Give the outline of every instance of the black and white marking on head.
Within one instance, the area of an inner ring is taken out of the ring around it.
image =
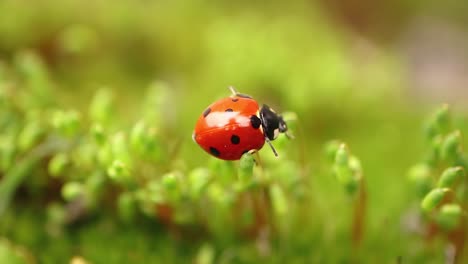
[[[256,115],[252,115],[250,118],[251,124],[254,129],[256,129],[260,128],[260,127],[262,123],[261,119],[257,116]]]
[[[203,113],[203,117],[206,118],[207,115],[211,112],[211,108],[207,108]]]
[[[287,131],[287,126],[281,115],[276,114],[274,110],[264,104],[261,109],[260,114],[261,121],[264,131],[265,134],[268,139],[273,140],[280,134],[278,133],[283,133]]]
[[[209,149],[211,154],[217,157],[221,156],[220,155],[220,154],[219,150],[214,147],[210,147]]]
[[[231,143],[236,145],[240,143],[240,137],[237,135],[232,135],[230,139]]]
[[[233,112],[233,109],[231,108],[229,108],[224,111],[226,112]]]

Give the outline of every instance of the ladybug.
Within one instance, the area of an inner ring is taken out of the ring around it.
[[[256,151],[261,149],[266,141],[270,146],[275,156],[279,156],[270,141],[275,140],[280,133],[285,133],[289,138],[287,125],[282,116],[275,113],[276,112],[265,104],[260,109],[258,103],[251,96],[239,93],[232,87],[229,87],[232,93],[230,97],[224,98],[217,101],[207,107],[197,121],[192,137],[197,144],[208,153],[220,159],[227,160],[239,160],[244,153],[252,150]]]

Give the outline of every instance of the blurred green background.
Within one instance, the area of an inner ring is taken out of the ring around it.
[[[47,228],[46,205],[20,193],[16,195],[9,210],[0,220],[0,260],[18,246],[27,255],[28,263],[67,263],[74,256],[81,256],[91,263],[212,263],[245,263],[396,263],[400,257],[404,263],[441,263],[444,259],[444,248],[439,240],[427,246],[412,225],[414,208],[419,204],[406,179],[407,169],[422,159],[426,149],[422,127],[426,115],[441,103],[450,103],[455,113],[455,124],[465,133],[468,126],[466,102],[468,98],[468,4],[463,1],[377,1],[363,0],[341,1],[213,1],[203,0],[181,1],[104,1],[2,0],[0,5],[0,82],[14,83],[13,88],[29,93],[22,63],[29,58],[38,59],[44,68],[50,99],[55,107],[86,111],[96,91],[105,87],[115,95],[114,130],[126,129],[142,118],[141,109],[149,86],[161,91],[161,119],[154,121],[166,136],[165,141],[176,149],[172,162],[185,169],[208,166],[212,160],[190,138],[196,120],[207,105],[229,94],[227,87],[231,85],[281,112],[290,111],[297,114],[295,138],[279,153],[298,166],[306,178],[307,198],[301,202],[289,201],[291,207],[300,206],[300,212],[286,221],[288,235],[277,239],[268,253],[263,253],[256,238],[221,239],[208,236],[187,235],[184,231],[172,232],[158,220],[144,217],[131,223],[121,223],[112,212],[115,206],[112,200],[102,204],[99,212],[84,221],[67,226],[61,235],[51,235]],[[347,241],[350,203],[334,178],[329,175],[323,152],[324,143],[335,138],[345,141],[362,162],[369,195],[364,242],[357,252]],[[266,147],[260,153],[261,157],[272,155]]]

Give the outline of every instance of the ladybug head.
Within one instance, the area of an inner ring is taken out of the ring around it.
[[[262,123],[262,127],[266,138],[270,140],[274,140],[278,137],[279,133],[284,133],[288,130],[286,122],[284,121],[282,116],[277,114],[274,110],[265,104],[261,107],[260,114],[260,118]]]

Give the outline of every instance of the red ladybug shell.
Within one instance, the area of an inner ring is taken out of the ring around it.
[[[262,129],[262,123],[259,117],[259,108],[258,104],[255,100],[240,95],[236,95],[215,102],[208,107],[199,118],[195,127],[193,138],[206,152],[218,158],[225,160],[238,160],[246,152],[253,149],[257,150],[261,149],[265,142],[265,136]]]

